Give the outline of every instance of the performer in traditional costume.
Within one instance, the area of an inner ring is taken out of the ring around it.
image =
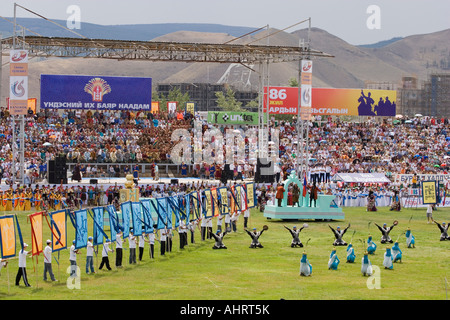
[[[246,229],[245,230],[250,237],[252,238],[252,242],[250,246],[250,248],[263,248],[259,241],[259,238],[266,229],[264,229],[259,232],[255,231],[258,229],[254,228],[253,227],[253,231],[251,232]]]
[[[392,203],[390,209],[390,211],[400,211],[401,209],[401,207],[399,193],[396,189],[392,198]]]
[[[299,247],[303,247],[303,245],[300,240],[299,238],[299,234],[306,226],[307,228],[307,224],[305,224],[299,229],[295,226],[291,229],[284,225],[284,229],[285,227],[290,233],[292,237],[291,247],[293,248],[299,246]]]
[[[227,249],[227,248],[223,243],[223,239],[227,232],[226,231],[222,233],[218,230],[215,234],[213,233],[211,233],[212,237],[215,239],[215,243],[213,247],[211,248],[216,249]]]
[[[375,254],[376,248],[377,250],[377,245],[373,242],[372,237],[370,234],[367,241],[368,245],[367,250],[368,254]]]
[[[366,210],[369,211],[377,211],[376,204],[376,197],[373,191],[371,190],[370,189],[367,199],[367,206]]]
[[[312,272],[312,266],[309,262],[306,252],[303,252],[302,257],[300,261],[300,275],[303,276],[310,276]]]
[[[335,237],[335,240],[333,244],[335,246],[344,246],[348,244],[342,239],[343,236],[349,228],[350,227],[350,223],[344,230],[340,230],[342,229],[338,226],[336,229],[334,229],[329,225],[328,225],[329,227],[332,231]]]
[[[402,262],[402,252],[397,241],[396,241],[394,245],[391,250],[392,252],[393,260],[394,264],[396,262]]]
[[[392,255],[391,248],[387,247],[386,250],[386,252],[384,254],[383,267],[384,265],[385,269],[393,269],[393,259]]]
[[[382,233],[381,242],[382,244],[389,243],[393,243],[393,241],[390,237],[389,234],[397,223],[395,220],[393,224],[391,227],[387,227],[387,225],[385,222],[382,227],[375,223],[375,224],[381,232]]]
[[[331,253],[330,256],[328,263],[328,269],[337,270],[338,266],[340,262],[339,258],[338,257],[335,249],[333,248]]]
[[[40,189],[37,187],[36,187],[34,195],[34,206],[36,211],[40,211],[43,207],[42,201],[42,197]]]
[[[413,236],[411,231],[409,227],[405,233],[406,239],[407,248],[415,248],[415,237]]]
[[[13,199],[12,201],[14,194],[13,196],[13,192],[12,188],[9,188],[5,194],[6,196],[6,201],[5,210],[8,211],[12,211],[13,205]]]
[[[4,194],[3,190],[0,190],[0,211],[5,211],[5,207],[3,199],[4,199]],[[6,202],[5,203],[6,205]]]
[[[354,249],[351,243],[347,246],[347,261],[345,262],[350,263],[354,263],[356,257],[355,254]]]
[[[441,232],[441,233],[440,241],[443,241],[450,240],[450,238],[448,234],[448,231],[449,225],[444,222],[441,223],[443,224],[439,224],[437,221],[433,220],[438,227]]]
[[[23,188],[22,191],[18,190],[17,191],[16,198],[17,205],[15,206],[17,211],[24,211],[25,209],[25,191]]]
[[[24,209],[25,211],[29,211],[31,210],[33,194],[31,188],[27,188],[26,192],[25,193],[25,204]]]
[[[362,260],[361,273],[362,271],[363,276],[371,276],[373,272],[372,265],[370,261],[368,256],[368,252],[365,252],[363,257]]]

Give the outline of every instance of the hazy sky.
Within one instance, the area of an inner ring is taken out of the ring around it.
[[[434,32],[450,28],[450,0],[338,0],[230,0],[217,1],[212,0],[59,0],[0,0],[0,17],[13,17],[14,2],[48,18],[66,20],[69,16],[66,9],[71,5],[77,5],[80,9],[81,21],[103,25],[155,23],[213,23],[236,26],[261,27],[268,25],[274,28],[283,29],[310,17],[313,27],[321,28],[352,44],[366,44],[401,36]],[[32,15],[18,7],[17,17],[31,17]],[[379,16],[374,10],[367,14],[367,10],[372,4],[379,7]],[[379,29],[370,29],[367,25],[368,20],[373,24],[378,22]],[[285,31],[290,32],[307,27],[306,23]]]

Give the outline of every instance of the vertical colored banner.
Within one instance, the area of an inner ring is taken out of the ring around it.
[[[228,214],[230,213],[230,209],[229,204],[230,206],[228,199],[228,191],[226,187],[222,187],[218,189],[220,195],[221,207],[221,214],[224,215]]]
[[[9,110],[11,115],[27,115],[28,99],[28,50],[10,50],[10,67],[9,104]]]
[[[151,113],[154,114],[159,113],[160,108],[159,105],[159,101],[152,101],[151,104]]]
[[[248,205],[247,198],[246,190],[243,185],[239,185],[238,188],[239,188],[240,198],[241,210],[243,211],[248,209]]]
[[[423,204],[434,204],[438,203],[438,196],[437,198],[438,193],[436,185],[437,185],[436,181],[422,181],[421,184],[422,188],[422,192]]]
[[[43,219],[43,212],[40,212],[28,215],[29,220],[31,225],[32,249],[32,256],[39,255],[43,250],[43,229],[42,225]]]
[[[129,234],[130,227],[131,213],[132,208],[131,207],[131,201],[127,201],[123,203],[121,203],[122,223],[123,229],[123,237],[124,239],[128,238]]]
[[[16,256],[16,233],[15,226],[14,215],[0,216],[0,240],[2,255],[2,259],[10,258]]]
[[[187,226],[190,220],[191,197],[191,194],[186,194],[185,196],[184,194],[185,208],[185,220]]]
[[[104,208],[102,207],[96,207],[92,209],[92,210],[94,214],[93,217],[94,221],[93,228],[93,243],[94,245],[98,245],[103,244],[104,233],[103,228],[103,223],[104,219],[103,218],[104,212]]]
[[[168,229],[172,229],[173,213],[173,212],[171,208],[171,204],[170,206],[168,198],[165,198],[166,207],[166,217],[167,227]]]
[[[204,193],[204,208],[207,210],[204,212],[204,216],[207,218],[213,217],[213,205],[211,191],[210,189],[206,189],[203,193]]]
[[[151,208],[150,199],[142,199],[141,201],[143,217],[144,225],[144,229],[145,233],[152,233],[154,230],[154,226],[153,228],[154,222],[151,213]]]
[[[106,208],[107,212],[109,216],[110,228],[110,239],[113,243],[115,241],[116,237],[116,235],[120,227],[119,220],[119,218],[115,209],[113,205],[108,205]]]
[[[156,201],[156,207],[158,211],[157,229],[163,229],[166,227],[167,223],[167,199],[165,198],[157,198]]]
[[[251,183],[246,183],[247,201],[248,208],[252,208],[256,206],[255,189],[255,185],[252,181]]]
[[[211,188],[211,198],[213,205],[213,209],[214,207],[213,213],[214,217],[217,217],[220,213],[220,209],[218,205],[218,193],[217,188],[213,188],[212,190]]]
[[[188,112],[193,115],[195,114],[196,105],[195,102],[186,102],[186,107],[185,109],[186,113]]]
[[[170,101],[168,102],[167,103],[167,109],[169,113],[172,112],[176,112],[178,104],[178,102],[174,101]]]
[[[308,60],[301,60],[301,81],[300,85],[301,87],[300,110],[300,115],[302,120],[311,120],[312,110],[312,61]]]
[[[87,209],[83,209],[74,212],[75,218],[76,229],[75,248],[78,249],[87,247],[88,235],[87,211]]]
[[[138,236],[142,235],[143,229],[142,217],[142,213],[141,202],[132,202],[131,206],[132,208],[131,212],[132,216],[133,235]]]
[[[67,227],[66,221],[67,217],[66,214],[66,210],[60,210],[55,212],[51,213],[52,223],[51,222],[52,236],[52,252],[56,252],[67,248],[67,230],[66,225]],[[56,235],[60,238],[56,238],[55,236]]]

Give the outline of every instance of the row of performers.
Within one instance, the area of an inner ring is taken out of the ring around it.
[[[4,191],[0,189],[0,211],[29,211],[33,208],[38,211],[44,209],[58,210],[64,208],[63,199],[63,194],[56,188],[39,188],[38,185],[34,191],[30,188],[18,188],[14,190],[12,187]]]

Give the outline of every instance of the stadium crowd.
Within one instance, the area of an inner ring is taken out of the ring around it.
[[[25,156],[27,173],[26,184],[35,184],[45,177],[47,161],[61,154],[65,155],[68,163],[80,163],[84,175],[95,176],[108,173],[89,167],[88,163],[159,163],[170,162],[170,151],[174,144],[170,141],[172,132],[176,129],[188,129],[193,138],[193,124],[194,117],[190,114],[162,112],[155,114],[149,112],[72,110],[59,111],[46,109],[26,116],[25,145]],[[448,119],[437,119],[426,117],[396,120],[384,118],[381,122],[371,120],[363,122],[348,122],[329,118],[324,120],[319,117],[309,123],[308,137],[309,141],[310,166],[308,180],[317,177],[327,183],[336,172],[381,172],[390,177],[397,173],[447,173],[447,165],[449,154],[448,142],[450,135]],[[275,172],[279,181],[286,177],[296,164],[298,135],[295,124],[295,115],[291,121],[278,121],[271,118],[271,126],[279,131],[279,162],[275,164]],[[11,118],[5,108],[0,111],[0,159],[1,163],[0,178],[11,180],[11,171],[19,172],[19,164],[16,160],[16,168],[12,171],[12,139]],[[246,137],[245,154],[245,162],[230,164],[236,178],[250,178],[254,176],[255,168],[255,159],[249,159],[249,145]],[[203,163],[194,165],[193,177],[219,179],[224,165]],[[203,120],[202,132],[214,126]],[[227,127],[220,127],[225,134]]]

